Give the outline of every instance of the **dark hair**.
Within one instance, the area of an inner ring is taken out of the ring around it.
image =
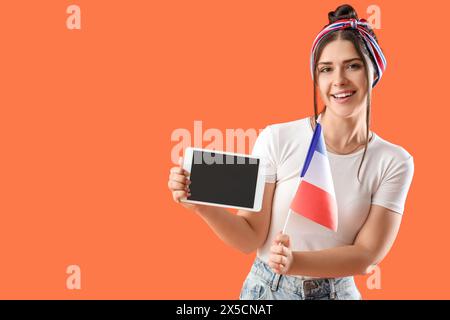
[[[317,66],[318,60],[325,46],[329,43],[337,39],[352,41],[358,55],[364,63],[368,87],[368,92],[366,110],[366,139],[364,151],[357,175],[358,181],[361,168],[366,154],[369,138],[370,116],[371,106],[370,102],[371,98],[371,93],[369,73],[368,65],[364,56],[368,57],[373,65],[375,70],[377,70],[375,61],[369,52],[363,39],[357,30],[353,29],[343,29],[341,30],[333,31],[324,36],[319,43],[314,54],[314,60],[315,62],[313,76],[313,84],[314,108],[315,120],[317,121],[318,116],[316,91],[317,83]],[[345,19],[352,19],[350,18],[358,19],[358,15],[352,6],[345,4],[340,6],[334,11],[328,13],[329,24],[331,24],[338,20]],[[378,43],[378,41],[373,31],[370,27],[365,28],[374,38]],[[323,110],[321,113],[326,110],[326,105]]]

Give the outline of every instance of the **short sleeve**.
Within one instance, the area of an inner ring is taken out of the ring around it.
[[[262,166],[265,172],[265,181],[271,183],[276,183],[277,163],[277,151],[278,145],[274,137],[274,133],[271,126],[267,126],[258,136],[252,150],[252,155],[261,158]]]
[[[404,213],[404,207],[409,189],[411,184],[414,172],[414,163],[413,158],[411,155],[407,160],[400,162],[392,167],[387,173],[381,182],[376,192],[372,198],[372,204],[379,205],[387,208],[400,214]]]

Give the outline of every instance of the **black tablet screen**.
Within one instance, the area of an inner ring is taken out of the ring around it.
[[[210,152],[205,152],[194,150],[193,155],[191,173],[191,186],[190,184],[191,195],[188,199],[190,200],[208,202],[219,204],[243,207],[252,208],[254,204],[256,187],[258,172],[259,159],[236,156]]]

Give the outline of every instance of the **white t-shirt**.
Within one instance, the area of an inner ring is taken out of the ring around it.
[[[371,204],[383,206],[398,213],[403,214],[405,202],[414,172],[414,165],[413,158],[406,150],[383,139],[374,133],[370,140],[360,174],[361,183],[356,179],[364,148],[347,155],[338,155],[327,151],[330,163],[338,209],[338,229],[336,233],[304,217],[292,212],[285,232],[290,236],[292,251],[312,251],[353,244],[358,233],[368,216]],[[290,205],[300,181],[300,171],[306,156],[313,132],[309,118],[305,118],[291,122],[269,125],[259,135],[253,148],[252,154],[261,157],[265,167],[266,182],[276,183],[273,200],[270,226],[267,239],[263,246],[257,250],[257,256],[267,263],[270,252],[270,248],[277,233],[283,229]]]

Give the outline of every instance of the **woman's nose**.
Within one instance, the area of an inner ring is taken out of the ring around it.
[[[335,74],[334,72],[333,84],[337,86],[344,84],[346,84],[347,80],[346,76],[345,78],[345,73],[343,68],[337,68]]]

